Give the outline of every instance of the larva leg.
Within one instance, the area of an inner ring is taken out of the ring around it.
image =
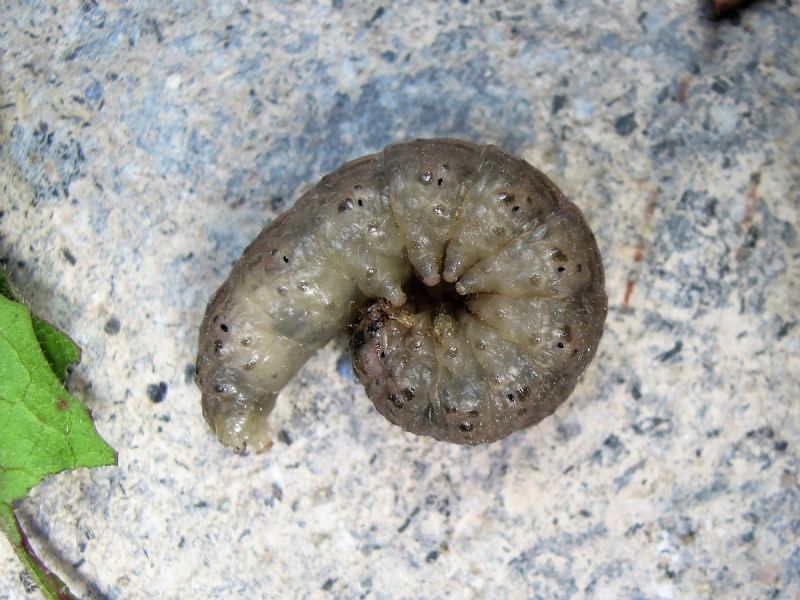
[[[479,166],[449,235],[450,239],[447,249],[443,277],[447,282],[455,282],[470,267],[522,233],[543,222],[546,217],[566,204],[566,200],[559,190],[539,171],[524,161],[510,156],[493,146],[486,146],[482,152]]]
[[[442,262],[449,232],[463,201],[464,195],[469,188],[480,158],[480,147],[470,143],[451,140],[419,140],[406,144],[397,144],[387,147],[384,152],[391,209],[408,250],[408,258],[420,280],[427,286],[435,286],[441,278]]]

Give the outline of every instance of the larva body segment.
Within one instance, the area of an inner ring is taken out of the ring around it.
[[[381,153],[359,158],[326,176],[258,236],[211,299],[200,332],[196,380],[203,392],[203,415],[222,442],[237,449],[268,447],[267,417],[279,391],[315,350],[346,326],[356,323],[351,345],[354,368],[375,406],[388,420],[414,433],[465,445],[495,441],[548,416],[565,400],[595,353],[603,328],[607,305],[601,256],[582,214],[538,169],[495,148],[457,140],[433,139],[389,146]]]

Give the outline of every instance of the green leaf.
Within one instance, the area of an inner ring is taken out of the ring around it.
[[[45,357],[53,372],[62,384],[65,380],[67,369],[70,365],[80,362],[81,350],[71,339],[58,329],[38,317],[31,315],[31,321],[36,338]]]
[[[46,596],[50,598],[68,598],[72,597],[61,580],[47,569],[33,552],[14,513],[14,504],[26,496],[30,489],[46,476],[71,469],[116,464],[117,454],[97,433],[86,408],[67,393],[62,384],[68,366],[80,359],[80,350],[67,336],[44,321],[32,316],[25,306],[16,301],[20,295],[0,270],[0,527],[6,535],[20,558]]]
[[[10,503],[25,496],[30,489],[45,476],[69,469],[115,464],[116,454],[97,434],[85,408],[68,394],[50,367],[36,336],[29,312],[24,306],[0,297],[0,420],[4,432],[0,440],[0,502]],[[59,342],[52,346],[58,351]]]
[[[19,291],[9,279],[2,269],[0,269],[0,295],[1,295],[13,301],[21,302],[21,295]]]
[[[34,315],[30,315],[35,335],[49,364],[59,380],[63,383],[66,376],[68,366],[79,362],[81,355],[80,348],[65,334],[45,321]],[[0,272],[0,294],[8,299],[18,303],[22,303],[21,294],[1,269]]]

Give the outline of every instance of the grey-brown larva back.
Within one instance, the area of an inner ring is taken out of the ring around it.
[[[221,441],[239,450],[248,446],[260,451],[269,445],[267,417],[280,390],[314,351],[339,331],[354,323],[351,347],[354,368],[376,407],[388,420],[410,432],[460,444],[492,442],[544,419],[566,399],[595,353],[603,328],[607,308],[602,263],[596,242],[580,211],[538,170],[490,145],[479,146],[460,140],[432,139],[392,145],[380,153],[362,157],[327,175],[289,210],[267,226],[249,247],[210,302],[200,332],[196,380],[202,391],[204,416]]]

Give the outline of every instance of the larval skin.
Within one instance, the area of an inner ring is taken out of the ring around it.
[[[238,450],[264,450],[270,445],[267,418],[281,389],[314,351],[355,322],[351,344],[352,363],[372,402],[389,421],[410,432],[460,444],[478,444],[499,440],[548,416],[566,399],[596,352],[607,310],[602,260],[593,235],[579,209],[539,170],[491,145],[480,146],[462,140],[434,139],[391,145],[382,152],[351,161],[325,177],[254,239],[209,303],[200,331],[196,381],[202,391],[203,415],[222,443]]]

